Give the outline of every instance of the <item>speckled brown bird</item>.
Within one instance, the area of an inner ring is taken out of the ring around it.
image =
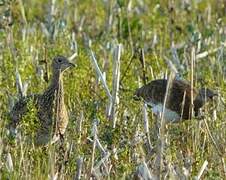
[[[64,101],[64,96],[63,81],[62,77],[64,71],[71,67],[74,67],[75,65],[69,62],[67,58],[63,56],[58,56],[53,59],[52,64],[52,78],[50,84],[46,90],[41,94],[36,94],[25,97],[20,98],[18,102],[14,106],[10,114],[10,121],[9,126],[10,132],[15,132],[15,130],[22,118],[29,111],[28,104],[29,102],[33,103],[33,104],[37,110],[37,117],[39,121],[40,125],[36,133],[34,141],[35,145],[40,146],[45,145],[49,143],[53,137],[58,137],[64,134],[68,123],[68,115],[66,107]]]
[[[190,84],[182,80],[174,79],[172,82],[171,87],[169,91],[165,108],[164,118],[169,122],[177,122],[183,120],[191,119],[191,88]],[[140,88],[136,90],[135,95],[135,99],[142,98],[147,104],[151,106],[154,114],[158,115],[162,112],[167,86],[167,79],[157,79],[159,80],[154,80]],[[199,109],[208,101],[212,99],[215,95],[218,95],[211,90],[207,88],[201,88],[198,92],[194,87],[193,92],[194,116],[198,116]]]

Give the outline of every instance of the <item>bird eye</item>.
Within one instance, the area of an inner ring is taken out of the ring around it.
[[[61,63],[63,61],[60,59],[58,59],[58,62]]]

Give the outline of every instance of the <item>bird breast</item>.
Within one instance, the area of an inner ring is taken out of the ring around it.
[[[164,112],[164,119],[168,122],[177,122],[181,119],[179,114],[174,111],[170,110],[169,108],[165,107]],[[163,110],[163,104],[159,103],[158,104],[154,104],[150,102],[147,104],[150,105],[152,108],[152,112],[160,118],[160,114],[162,114]]]
[[[66,107],[64,102],[64,98],[63,83],[60,83],[58,91],[56,93],[56,109],[55,113],[57,114],[55,114],[56,120],[56,130],[59,132],[57,133],[64,134],[66,129],[66,128],[68,124],[68,115]]]
[[[68,124],[68,115],[65,104],[63,103],[65,102],[61,102],[61,104],[58,112],[55,113],[57,113],[56,118],[57,116],[56,122],[57,120],[56,124],[57,122],[57,128],[60,133],[60,134],[64,134],[67,126]]]

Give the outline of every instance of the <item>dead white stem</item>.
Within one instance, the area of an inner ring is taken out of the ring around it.
[[[151,144],[149,133],[149,123],[147,111],[147,105],[144,101],[143,110],[143,114],[144,124],[144,128],[148,144],[148,148],[149,154],[150,154],[153,148]]]
[[[16,86],[20,97],[24,96],[23,95],[22,90],[23,92],[23,87],[21,77],[19,72],[17,68],[16,69]]]
[[[6,167],[8,171],[9,172],[13,172],[14,169],[13,164],[12,158],[10,153],[8,153],[7,156]]]
[[[200,33],[198,33],[198,39],[199,39],[197,44],[197,48],[196,52],[199,53],[201,49],[202,41],[201,42],[202,34]]]
[[[76,51],[75,53],[71,55],[68,59],[70,61],[71,61],[77,57],[78,55]]]
[[[5,30],[7,30],[7,43],[8,47],[10,50],[12,57],[13,55],[13,60],[16,61],[17,57],[17,51],[15,47],[14,38],[14,37],[13,33],[12,28],[9,27]]]
[[[56,9],[55,8],[56,0],[52,0],[51,3],[51,12],[50,12],[52,17],[51,17],[52,19],[55,14]]]
[[[175,76],[174,72],[171,72],[167,80],[167,84],[166,91],[164,99],[163,107],[162,112],[160,117],[161,119],[160,124],[159,137],[158,141],[157,158],[157,165],[156,163],[157,169],[157,173],[158,179],[161,179],[162,171],[162,167],[163,155],[165,140],[165,119],[164,117],[166,104],[168,99],[169,94],[170,96],[170,91],[172,83],[173,80]]]
[[[178,55],[176,47],[175,49],[174,46],[171,47],[172,59],[174,63],[178,69],[180,68],[181,70],[182,67],[180,63],[180,61]],[[171,62],[170,59],[169,61]]]
[[[184,110],[185,101],[186,95],[186,91],[184,91],[182,105],[180,117],[180,121],[182,121]]]
[[[113,19],[113,12],[112,14],[113,10],[113,5],[112,1],[102,1],[104,2],[105,10],[107,13],[106,19],[105,22],[105,32],[107,33],[112,29]]]
[[[99,138],[96,138],[97,147],[101,150],[103,154],[106,154],[106,151],[103,147],[99,140]]]
[[[210,24],[211,20],[211,13],[212,15],[211,10],[211,6],[212,5],[208,4],[207,9],[207,20],[208,26]]]
[[[226,166],[225,161],[223,156],[221,159],[222,163],[225,176],[226,178]]]
[[[115,128],[117,119],[116,110],[119,103],[119,99],[118,94],[119,89],[120,71],[120,61],[122,45],[120,44],[118,44],[114,50],[113,55],[113,80],[112,85],[113,83],[112,92],[112,100],[111,111],[110,119],[113,120],[113,128]]]
[[[75,32],[72,32],[71,39],[71,50],[73,50],[73,51],[77,56],[78,52],[78,45],[77,44]]]
[[[152,180],[156,179],[156,176],[155,178],[151,172],[150,172],[148,167],[145,161],[143,161],[143,163],[138,166],[136,173],[136,177],[139,179],[147,179]]]
[[[156,32],[155,31],[153,37],[151,47],[153,50],[158,43],[158,36]]]
[[[90,59],[95,69],[97,74],[100,79],[100,81],[101,81],[104,88],[108,97],[110,102],[112,102],[112,96],[107,85],[104,77],[99,67],[96,59],[92,50],[90,50]]]
[[[192,118],[193,118],[194,114],[194,98],[193,93],[194,81],[193,76],[194,78],[194,66],[196,58],[196,50],[194,44],[191,49],[190,68],[190,79],[191,93],[190,91],[191,95],[191,103],[189,109],[189,117]],[[199,127],[198,129],[199,122],[197,122],[197,123],[193,132],[194,132],[193,146],[194,150],[195,152],[196,150],[198,141],[199,133]]]
[[[84,120],[84,114],[82,110],[80,113],[80,117],[79,117],[76,130],[77,130],[77,132],[79,135],[77,143],[80,144],[81,140],[82,132],[82,124]]]
[[[100,168],[100,167],[103,163],[105,167],[105,169],[107,172],[108,175],[109,171],[105,163],[109,158],[111,154],[108,152],[107,152],[105,156],[97,163],[93,169],[93,173],[95,173],[96,175],[101,176],[99,175],[98,174],[100,173],[97,173]]]
[[[94,165],[95,155],[96,142],[97,136],[97,126],[95,121],[93,124],[93,129],[92,127],[93,133],[93,143],[92,154],[91,165],[90,174],[92,174]]]
[[[50,36],[50,34],[47,28],[44,23],[41,22],[40,24],[42,31],[46,36],[48,39]]]
[[[74,180],[80,180],[81,178],[82,172],[83,158],[81,157],[80,156],[77,160],[76,165],[77,163],[77,170]]]
[[[222,59],[223,61],[224,49],[226,46],[226,42],[225,45],[223,43],[221,47],[219,47],[219,54],[217,58],[217,59],[219,62],[219,64]],[[223,63],[223,62],[222,61],[222,63]]]
[[[206,127],[207,132],[214,146],[217,151],[218,155],[221,156],[222,154],[219,148],[219,147],[216,142],[213,136],[212,137],[212,133],[211,133],[207,122],[206,121],[205,117],[204,119],[204,123]]]
[[[199,180],[200,179],[202,175],[208,164],[208,162],[209,161],[205,160],[196,178],[194,179]]]
[[[190,77],[191,87],[191,108],[190,106],[191,117],[193,117],[193,110],[194,106],[193,101],[194,101],[193,96],[193,90],[194,84],[193,86],[194,82],[193,84],[194,70],[194,64],[196,59],[195,52],[195,48],[193,45],[191,52],[191,73]]]
[[[98,136],[96,136],[96,147],[103,153],[101,154],[106,154],[106,151],[100,142]],[[89,138],[86,138],[91,142],[93,142],[93,140]]]
[[[80,116],[78,122],[78,128],[77,129],[78,133],[81,133],[82,131],[82,123],[84,120],[84,114],[82,110],[80,113]]]
[[[49,146],[51,147],[48,149],[49,156],[49,160],[48,165],[50,169],[48,170],[50,171],[48,175],[48,179],[54,180],[52,179],[57,179],[58,175],[58,171],[56,169],[56,153],[57,152],[53,151],[53,146]]]
[[[165,62],[166,62],[169,69],[176,74],[177,72],[178,74],[178,71],[176,67],[174,65],[170,59],[165,56],[164,55]],[[178,66],[179,66],[179,65],[178,64]]]
[[[222,43],[222,46],[218,47],[214,49],[208,50],[210,51],[205,51],[196,55],[196,59],[198,60],[206,57],[207,56],[217,52],[217,51],[223,47],[224,49],[226,47],[226,43]]]
[[[28,82],[25,82],[23,85],[20,74],[17,68],[16,69],[16,85],[18,92],[19,96],[22,97],[26,96],[28,87]]]
[[[60,173],[56,172],[54,176],[49,179],[53,180],[57,180],[58,178],[58,174]]]
[[[144,101],[143,107],[143,111],[144,125],[145,133],[149,133],[149,125],[148,118],[147,109],[147,105]]]
[[[0,155],[2,155],[3,151],[3,146],[0,146]],[[1,137],[0,138],[0,144],[3,144],[3,141]]]
[[[23,21],[27,26],[27,21],[25,13],[25,11],[22,0],[17,1],[19,2],[20,9]]]

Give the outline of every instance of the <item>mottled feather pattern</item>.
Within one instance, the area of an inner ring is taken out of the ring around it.
[[[62,75],[65,70],[70,67],[74,65],[69,62],[66,58],[62,56],[57,56],[59,57],[54,58],[52,65],[53,71],[52,79],[50,85],[44,93],[40,95],[33,95],[26,97],[21,98],[14,106],[10,114],[11,120],[9,124],[10,129],[16,128],[22,117],[29,111],[27,106],[29,101],[32,101],[33,105],[37,108],[37,116],[39,120],[40,126],[37,130],[35,138],[35,144],[39,146],[48,144],[53,136],[58,136],[64,134],[68,123],[68,116],[65,104],[64,103],[64,95]]]
[[[10,113],[10,119],[12,120],[9,125],[10,126],[15,128],[24,114],[26,114],[28,110],[27,106],[29,102],[32,102],[33,104],[37,104],[38,99],[40,95],[36,94],[34,95],[30,95],[25,97],[21,97],[15,104],[13,108]]]

